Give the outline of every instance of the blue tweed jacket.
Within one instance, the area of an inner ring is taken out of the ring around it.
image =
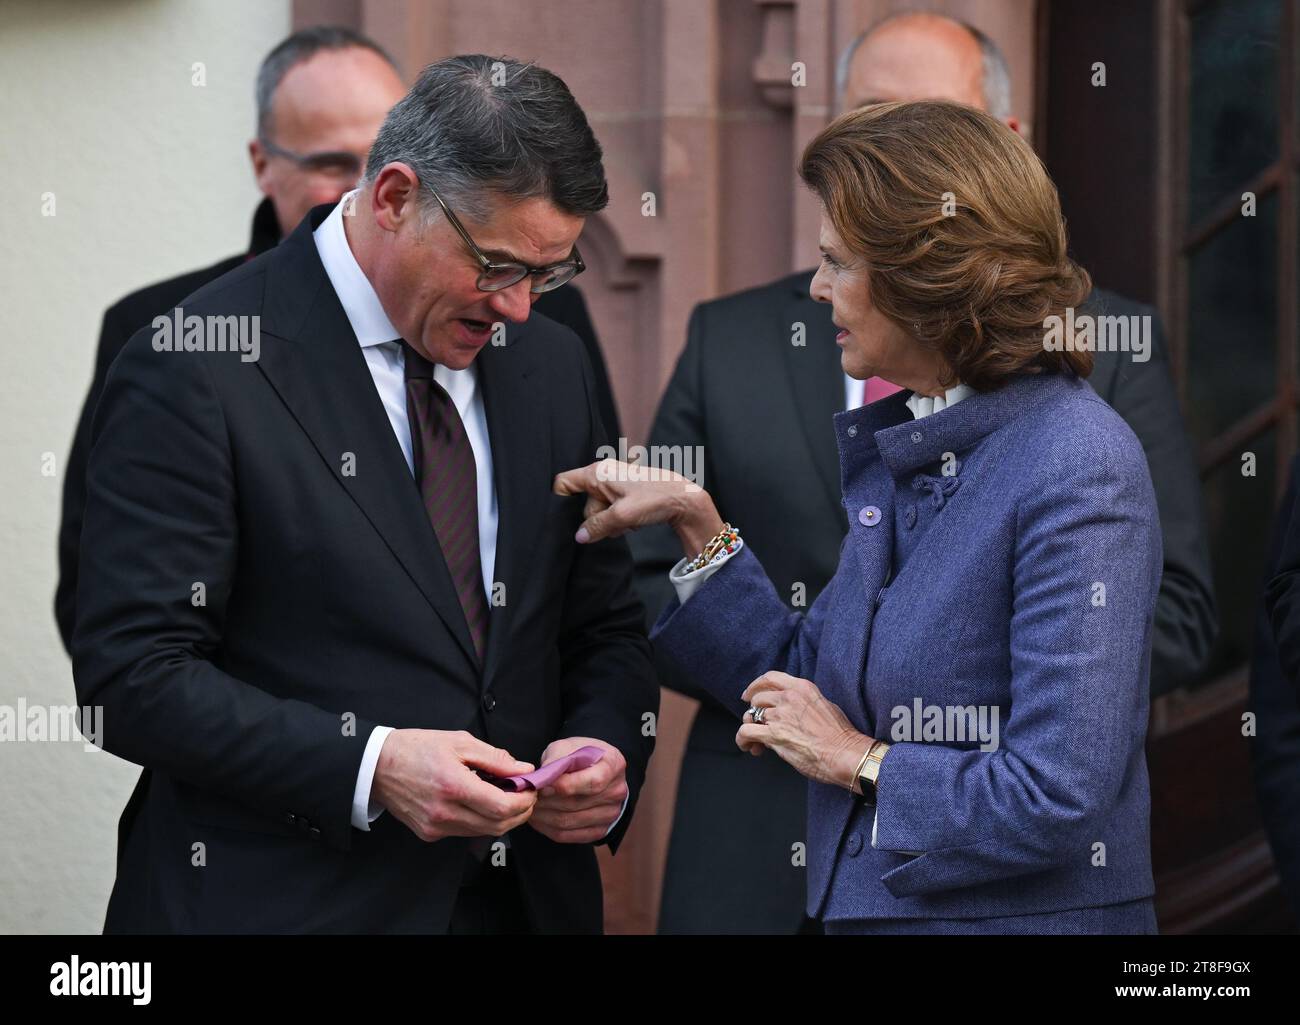
[[[873,809],[857,804],[845,788],[809,783],[807,912],[824,920],[990,918],[1105,906],[1150,897],[1149,786],[1144,754],[1152,616],[1163,561],[1154,494],[1142,448],[1124,421],[1076,377],[1020,376],[995,392],[976,394],[922,420],[912,420],[904,392],[835,417],[845,505],[850,524],[836,575],[806,615],[791,608],[762,572],[761,553],[745,548],[706,580],[684,606],[673,601],[656,623],[652,639],[697,682],[742,715],[741,691],[763,672],[775,669],[814,681],[863,733],[894,742],[881,765],[873,846]],[[999,723],[996,748],[957,728],[965,713]],[[908,729],[934,720],[937,707],[948,730]],[[745,510],[723,510],[743,531]]]

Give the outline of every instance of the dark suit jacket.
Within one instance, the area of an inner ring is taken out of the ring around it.
[[[793,601],[801,584],[807,610],[832,576],[846,529],[832,416],[844,408],[844,380],[829,306],[809,296],[812,272],[800,272],[772,284],[702,304],[692,313],[686,345],[651,428],[651,445],[701,445],[704,453],[704,487],[757,554],[779,595]],[[736,718],[659,661],[662,683],[701,700],[686,752],[665,879],[661,926],[664,931],[714,931],[722,922],[744,932],[793,932],[803,917],[804,869],[791,864],[789,836],[803,834],[806,783],[775,757],[752,758],[735,748]],[[1164,572],[1155,615],[1152,666],[1152,693],[1162,693],[1195,676],[1204,662],[1215,634],[1215,614],[1198,479],[1170,377],[1157,317],[1150,362],[1134,363],[1126,353],[1097,353],[1091,385],[1130,425],[1142,444],[1155,488],[1164,542]],[[674,533],[660,529],[632,534],[640,594],[654,616],[672,597],[667,571],[683,555]],[[1154,310],[1098,290],[1090,300],[1096,313],[1154,315]],[[806,326],[806,345],[790,341],[796,322]]]
[[[1250,685],[1250,708],[1256,715],[1256,738],[1250,746],[1257,796],[1281,881],[1296,921],[1300,923],[1300,700],[1294,678],[1283,674],[1270,620],[1262,606],[1257,619],[1252,651]],[[1275,521],[1266,581],[1276,573],[1296,504],[1300,459],[1292,460],[1287,489]]]
[[[191,293],[280,243],[280,231],[270,199],[262,201],[254,215],[249,252],[232,256],[201,270],[193,271],[133,292],[112,305],[104,314],[91,385],[79,418],[65,472],[58,549],[60,574],[55,597],[55,615],[63,644],[69,651],[75,619],[75,602],[81,529],[85,500],[85,475],[92,418],[110,366],[131,335],[159,315],[172,309]],[[575,286],[567,285],[536,298],[534,310],[572,329],[583,341],[595,375],[598,407],[612,438],[622,435],[604,360],[582,293]]]
[[[1265,594],[1265,609],[1271,623],[1273,639],[1283,679],[1287,681],[1295,694],[1300,694],[1300,504],[1292,506],[1283,534],[1279,541],[1279,550]]]
[[[238,354],[155,352],[149,327],[134,335],[110,370],[93,425],[73,653],[78,701],[103,707],[105,749],[146,767],[120,824],[117,874],[105,930],[444,932],[466,860],[466,839],[423,843],[389,813],[363,832],[350,827],[351,802],[363,749],[374,725],[465,731],[536,764],[547,743],[566,736],[599,737],[624,752],[631,795],[626,814],[605,842],[616,849],[633,813],[653,743],[641,726],[659,702],[641,607],[631,592],[632,563],[624,542],[574,543],[584,500],[552,495],[554,473],[592,460],[604,438],[590,365],[576,335],[540,315],[507,329],[507,345],[486,347],[477,359],[494,459],[499,515],[496,571],[506,602],[492,610],[485,666],[479,670],[459,601],[415,485],[342,307],[325,274],[310,233],[330,209],[318,206],[284,243],[185,299],[186,314],[261,317],[261,359],[245,363]],[[600,879],[593,845],[557,845],[526,825],[511,834],[511,850],[534,924],[545,932],[598,932],[603,924]],[[194,843],[205,844],[205,868],[191,864]],[[206,605],[192,599],[195,583],[205,586]]]

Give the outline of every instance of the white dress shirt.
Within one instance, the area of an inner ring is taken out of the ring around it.
[[[856,408],[861,405],[864,392],[865,381],[853,378],[846,374],[844,376],[845,386],[845,410]]]
[[[974,393],[969,386],[959,384],[947,390],[944,396],[934,397],[914,395],[909,398],[906,403],[913,413],[915,419],[930,415]],[[857,408],[862,405],[865,382],[845,374],[845,410]]]
[[[362,351],[379,396],[409,468],[414,476],[413,450],[407,411],[403,340],[385,312],[376,293],[357,262],[346,237],[342,213],[355,190],[340,201],[312,235],[328,279],[338,297]],[[480,559],[485,593],[491,606],[498,524],[498,510],[485,408],[474,363],[460,371],[436,363],[433,368],[434,380],[448,392],[464,425],[475,458]],[[369,798],[381,746],[394,727],[376,726],[367,741],[354,790],[351,820],[353,827],[366,831],[384,809]]]
[[[906,404],[913,414],[914,419],[920,419],[938,412],[975,393],[973,388],[960,383],[947,390],[943,396],[923,396],[914,394],[906,400]]]
[[[685,605],[688,600],[708,578],[738,553],[743,545],[743,538],[736,550],[712,564],[689,573],[683,571],[688,560],[684,557],[670,571],[670,579],[681,605]],[[946,408],[975,393],[971,387],[959,383],[946,391],[944,396],[932,397],[913,394],[905,402],[915,419],[920,419]],[[846,408],[856,408],[860,403],[862,382],[846,377]],[[876,819],[873,815],[872,846],[876,845]]]

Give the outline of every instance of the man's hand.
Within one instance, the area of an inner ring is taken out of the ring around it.
[[[543,753],[541,760],[543,766],[584,746],[597,746],[605,752],[600,762],[583,770],[566,774],[541,791],[530,823],[533,828],[557,843],[593,843],[603,838],[619,815],[628,792],[626,781],[626,760],[620,751],[604,741],[586,737],[572,737],[554,741]]]
[[[538,802],[535,792],[510,793],[482,780],[473,770],[482,769],[494,776],[518,775],[532,771],[535,766],[512,758],[508,752],[492,747],[464,731],[394,730],[382,744],[370,795],[426,843],[451,836],[500,836],[529,820]]]

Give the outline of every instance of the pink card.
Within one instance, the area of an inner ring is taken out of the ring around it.
[[[597,763],[602,759],[604,752],[602,748],[589,744],[564,756],[554,760],[527,774],[503,778],[489,778],[489,782],[508,790],[519,792],[530,789],[540,790],[556,781],[560,776],[585,769]]]

